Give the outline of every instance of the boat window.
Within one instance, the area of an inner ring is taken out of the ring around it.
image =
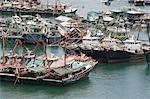
[[[63,76],[65,77],[63,78],[68,78],[68,74],[67,74]]]
[[[34,32],[40,32],[40,29],[34,29]]]

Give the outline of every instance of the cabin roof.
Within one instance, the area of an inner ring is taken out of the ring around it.
[[[113,18],[108,16],[104,16],[103,19],[105,21],[109,21],[107,22],[113,21]]]
[[[64,16],[60,16],[55,19],[58,21],[66,22],[72,20],[71,18]]]
[[[34,71],[35,72],[40,72],[44,70],[44,68],[40,67],[31,67],[27,69]]]
[[[57,74],[58,72],[58,75],[62,75],[70,73],[74,71],[75,70],[80,69],[86,66],[86,64],[82,62],[73,62],[73,63],[69,65],[72,65],[67,67],[66,65],[66,67],[53,69]]]
[[[116,10],[111,10],[111,12],[122,13],[124,11],[120,10],[114,9]]]
[[[30,18],[35,16],[29,15],[22,15],[19,17],[26,18]]]
[[[131,14],[146,14],[144,12],[138,11],[129,11],[126,13]]]

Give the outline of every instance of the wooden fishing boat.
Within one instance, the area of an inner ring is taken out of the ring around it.
[[[109,38],[105,38],[100,42],[103,42],[98,44],[100,45],[94,46],[96,45],[91,45],[81,44],[76,50],[80,51],[88,56],[92,57],[92,58],[97,60],[101,62],[108,63],[118,63],[131,61],[136,60],[140,60],[144,59],[144,54],[142,49],[140,48],[142,47],[141,42],[132,40],[127,40],[123,41],[123,42],[117,39]]]
[[[97,62],[93,60],[90,59],[92,58],[82,57],[77,57],[77,55],[75,60],[75,58],[71,58],[74,56],[71,56],[70,60],[68,57],[68,61],[65,66],[60,64],[60,65],[56,67],[53,67],[54,65],[56,66],[56,63],[50,66],[49,65],[48,61],[53,61],[57,58],[48,59],[47,64],[43,65],[43,60],[40,60],[38,59],[34,61],[30,61],[26,66],[21,65],[11,66],[13,65],[6,66],[8,65],[2,66],[0,66],[1,67],[0,76],[0,80],[9,81],[16,83],[22,83],[20,84],[27,83],[44,84],[61,85],[63,85],[77,81],[83,78],[87,78],[90,71],[93,69]]]
[[[22,55],[22,57],[17,57],[17,55],[13,54],[10,58],[9,56],[7,60],[5,57],[4,50],[4,37],[3,40],[3,50],[2,61],[0,65],[0,80],[5,81],[14,82],[14,84],[18,84],[17,83],[21,84],[25,83],[42,84],[62,85],[63,85],[77,81],[83,78],[87,78],[89,73],[94,67],[97,63],[97,62],[89,57],[87,57],[84,55],[80,56],[74,55],[64,55],[63,58],[59,58],[52,55],[50,55],[50,56],[46,54],[46,46],[45,49],[45,53],[43,57],[36,57],[30,52],[26,54]]]

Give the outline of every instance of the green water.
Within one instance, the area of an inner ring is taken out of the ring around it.
[[[145,61],[136,61],[131,63],[117,64],[105,64],[99,63],[90,74],[88,79],[79,81],[73,84],[65,86],[60,86],[40,85],[33,85],[29,84],[21,85],[15,85],[12,83],[0,82],[0,99],[150,99],[150,68],[149,70]],[[134,6],[127,3],[128,0],[115,0],[113,1],[111,6],[106,6],[103,4],[99,2],[102,0],[59,0],[62,2],[67,3],[79,8],[78,15],[86,17],[87,12],[92,11],[100,11],[104,10],[104,11],[112,9],[119,9],[125,6]],[[63,49],[59,47],[48,47],[47,49],[47,53],[53,53],[61,57],[63,53]],[[43,48],[44,47],[40,46],[36,50],[38,55],[42,55],[43,53]],[[141,7],[141,8],[149,11],[150,13],[150,6],[146,7]],[[26,47],[30,49],[34,49],[34,45],[27,45]],[[6,53],[8,49],[9,51],[11,46],[7,46]],[[142,33],[141,39],[146,38]],[[47,0],[42,0],[43,3],[47,1]],[[20,48],[18,46],[18,53]],[[48,0],[50,2],[53,0]]]
[[[4,82],[0,82],[0,99],[92,99],[90,98],[97,99],[149,99],[150,95],[150,70],[147,66],[145,61],[136,61],[131,63],[117,64],[109,64],[111,65],[101,63],[97,64],[93,71],[89,74],[89,79],[82,80],[77,82],[76,83],[65,86],[61,86],[41,85],[26,84],[22,85],[15,85],[12,83]],[[59,56],[63,56],[63,49],[60,47],[47,47],[47,52],[49,53],[53,53]],[[42,53],[38,55],[40,55],[43,53],[42,46],[38,46],[37,49],[38,53]],[[34,49],[34,46],[28,45],[26,46],[30,48],[30,49]]]
[[[145,62],[140,62],[123,64],[111,65],[102,64],[98,64],[95,68],[90,74],[88,79],[80,81],[77,82],[77,83],[65,86],[61,86],[39,85],[14,85],[11,83],[7,83],[1,82],[0,89],[0,99],[92,99],[90,98],[97,99],[149,99],[150,95],[150,69],[147,69]]]

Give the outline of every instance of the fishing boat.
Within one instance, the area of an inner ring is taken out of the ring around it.
[[[64,85],[75,82],[81,79],[86,78],[87,78],[89,73],[94,67],[97,63],[96,61],[91,58],[84,55],[80,56],[74,55],[68,55],[66,54],[62,57],[64,58],[59,58],[53,55],[47,54],[46,55],[46,47],[44,47],[45,49],[44,53],[45,53],[42,57],[36,57],[32,54],[30,52],[27,54],[22,55],[21,59],[20,57],[19,59],[16,54],[13,54],[12,57],[7,57],[10,58],[6,60],[4,56],[5,56],[4,49],[4,38],[3,41],[3,50],[2,61],[0,65],[0,80],[5,81],[13,82],[15,84],[31,83],[36,84],[45,84],[60,85]]]
[[[145,0],[134,0],[134,5],[137,6],[144,6],[145,4]]]
[[[100,29],[90,28],[87,30],[87,34],[84,36],[83,36],[82,40],[82,44],[86,45],[84,46],[90,46],[88,47],[92,46],[96,46],[99,45],[99,44],[104,37],[104,35]]]
[[[129,3],[134,3],[134,0],[128,0]]]
[[[90,59],[92,58],[76,56],[71,56],[70,58],[68,57],[69,62],[65,63],[67,64],[65,65],[59,63],[59,67],[55,62],[52,66],[50,62],[53,62],[58,59],[54,57],[50,57],[45,60],[46,59],[40,59],[32,60],[26,64],[24,65],[19,64],[21,63],[20,60],[18,59],[15,61],[19,63],[11,65],[6,63],[4,66],[0,65],[0,80],[5,81],[7,81],[21,84],[25,83],[44,84],[60,85],[64,85],[70,83],[75,82],[81,79],[89,77],[88,76],[89,72],[93,69],[97,62],[93,60]],[[43,61],[45,62],[48,64],[43,64]],[[54,65],[58,67],[52,67],[53,65]],[[61,60],[62,62],[62,59]]]
[[[97,60],[101,62],[108,63],[115,63],[126,62],[135,60],[139,60],[144,59],[144,54],[142,50],[142,46],[140,41],[131,40],[127,40],[123,41],[123,42],[117,39],[109,38],[104,38],[99,45],[96,46],[98,47],[93,47],[89,46],[91,47],[83,46],[84,45],[79,46],[79,49],[80,51],[88,56],[92,57],[92,58]]]
[[[138,21],[141,21],[141,19],[145,13],[145,12],[141,10],[138,8],[131,8],[129,9],[128,9],[127,13],[126,11],[128,21],[134,23]]]
[[[113,18],[116,18],[117,20],[118,16],[123,17],[124,17],[124,14],[122,10],[121,10],[113,9],[115,10],[111,10]]]
[[[8,25],[8,20],[3,18],[0,18],[0,37],[2,37],[2,31],[7,31]]]
[[[56,16],[60,15],[64,13],[71,13],[75,14],[78,9],[65,4],[61,4],[59,0],[55,0],[55,4],[50,5],[48,4],[48,0],[47,0],[47,4],[46,5],[40,4],[42,3],[37,0],[19,0],[21,1],[15,0],[11,1],[7,0],[4,0],[1,4],[0,8],[0,12],[4,14],[7,13],[13,14],[17,13],[23,15],[29,14],[34,15],[38,14],[43,15],[49,15],[53,16],[52,15]]]
[[[24,74],[22,75],[25,71],[21,71],[23,72],[21,74],[19,78],[23,82],[25,83],[30,81],[30,82],[34,83],[35,82],[41,84],[45,84],[60,85],[64,85],[70,83],[75,82],[79,80],[87,77],[89,73],[93,68],[96,62],[93,61],[87,62],[87,59],[90,59],[86,57],[86,59],[81,59],[80,57],[74,56],[70,56],[72,57],[67,57],[67,60],[70,61],[65,64],[67,65],[63,65],[63,63],[60,64],[58,61],[54,62],[51,66],[46,65],[46,67],[35,66],[37,60],[35,61],[34,66],[32,65],[29,67],[28,68],[27,74]],[[40,64],[40,62],[38,62],[38,66]],[[62,60],[63,59],[59,60],[62,61]],[[50,60],[52,60],[51,58]],[[58,65],[59,63],[59,67]],[[57,68],[56,66],[57,64]]]
[[[25,43],[35,44],[38,43],[46,42],[46,38],[47,38],[46,36],[50,31],[51,24],[45,21],[40,17],[42,16],[37,15],[36,17],[26,16],[20,16],[24,18],[26,17],[27,20],[26,20],[22,23],[24,28],[23,31],[22,36],[24,40]]]
[[[47,43],[53,45],[58,44],[62,39],[60,34],[57,28],[57,26],[52,27],[50,28],[50,32],[47,36]]]
[[[109,6],[111,4],[111,0],[103,0],[100,2],[104,3],[104,4]]]
[[[73,19],[69,17],[64,16],[60,16],[56,18],[56,20],[58,24],[58,30],[61,35],[65,40],[66,38],[68,42],[74,42],[79,41],[79,43],[84,34],[83,28],[86,26],[84,25],[78,20]]]
[[[150,5],[150,0],[145,0],[145,5]]]
[[[11,17],[10,22],[8,25],[6,32],[7,31],[5,34],[5,40],[6,38],[9,43],[14,43],[16,39],[22,40],[23,42],[22,33],[22,24],[21,26],[22,19],[17,15],[15,15]]]
[[[118,55],[117,57],[119,56],[118,60],[119,59],[121,60],[121,58],[119,57],[123,56],[118,54],[115,55],[115,52],[116,50],[116,53],[118,49],[118,53],[120,49],[118,48],[120,47],[118,47],[116,42],[119,42],[119,40],[115,39],[107,39],[105,38],[101,41],[102,43],[103,44],[99,43],[96,47],[94,46],[95,47],[89,46],[91,47],[85,46],[83,45],[79,46],[79,49],[80,51],[88,56],[90,56],[95,59],[101,62],[108,63],[112,63],[109,58],[109,57],[113,57],[111,56],[115,57],[116,55]],[[121,54],[122,54],[122,52],[120,53]],[[114,52],[113,50],[114,50],[115,50]],[[103,47],[100,47],[101,46]]]

